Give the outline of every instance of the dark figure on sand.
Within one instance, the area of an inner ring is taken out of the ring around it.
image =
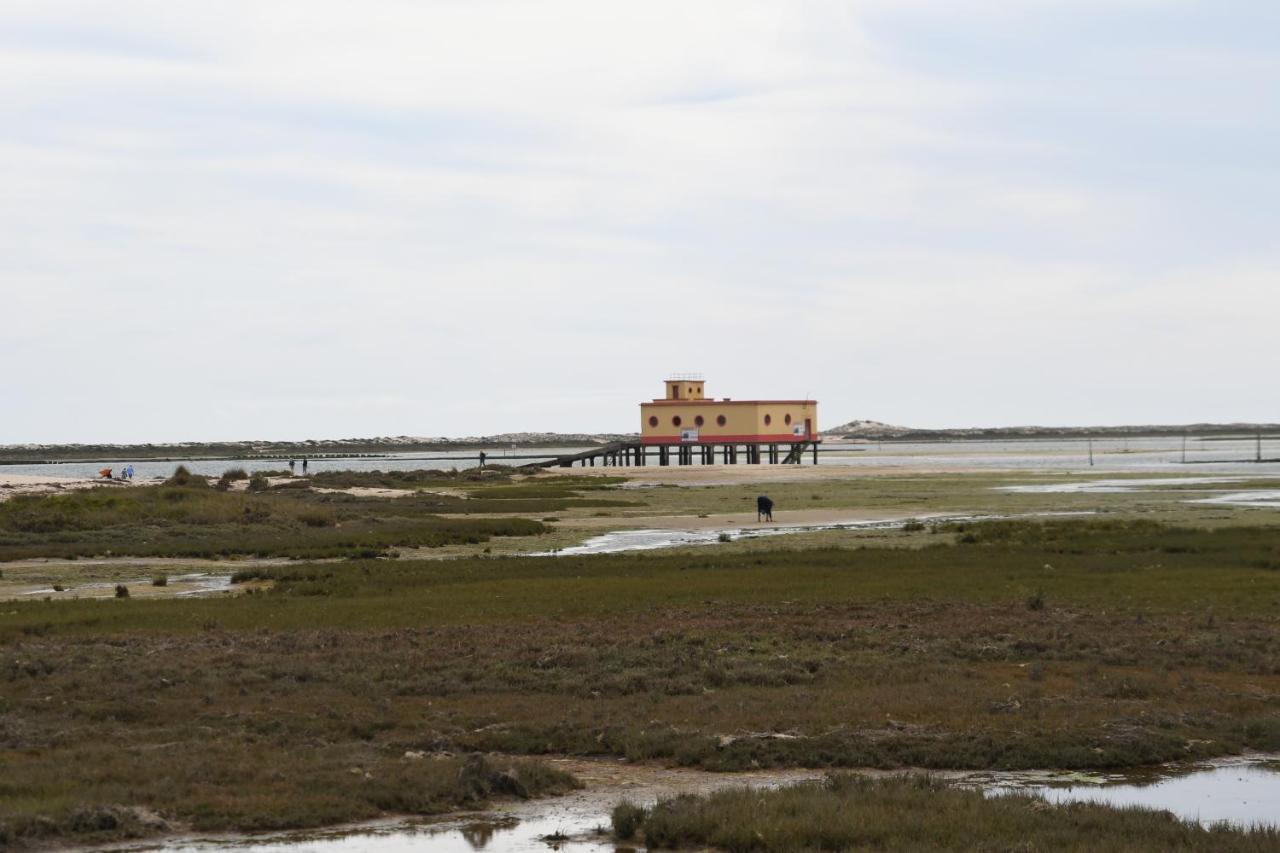
[[[757,521],[766,520],[773,523],[772,508],[773,510],[773,501],[766,496],[757,496]]]
[[[305,476],[308,470],[308,459],[303,457],[302,462],[302,472]]]

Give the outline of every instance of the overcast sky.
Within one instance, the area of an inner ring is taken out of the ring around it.
[[[638,401],[660,395],[666,373],[700,370],[712,396],[818,398],[822,427],[861,417],[917,426],[1276,420],[1280,307],[1280,5],[1273,2],[878,0],[874,2],[487,2],[483,0],[84,2],[5,0],[0,14],[0,442],[191,440],[638,430]]]

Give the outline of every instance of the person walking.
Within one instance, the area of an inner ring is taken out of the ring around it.
[[[288,463],[289,468],[292,476],[293,472],[294,474],[295,468],[296,460],[290,459]]]
[[[305,456],[302,460],[302,472],[304,476],[307,474],[308,468],[308,460]]]

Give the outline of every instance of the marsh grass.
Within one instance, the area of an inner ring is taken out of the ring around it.
[[[76,755],[83,772],[95,778],[95,785],[76,790],[47,777],[8,779],[0,788],[6,808],[0,812],[0,847],[47,846],[54,842],[98,843],[171,831],[180,823],[198,831],[265,831],[315,827],[391,814],[431,815],[458,809],[482,807],[495,797],[538,797],[565,793],[582,786],[572,775],[537,761],[488,758],[479,754],[461,758],[436,758],[413,752],[395,756],[358,743],[322,748],[285,749],[269,740],[243,740],[204,745],[197,753],[138,777],[138,759],[127,749],[88,746]]]
[[[771,790],[733,789],[702,796],[688,795],[660,801],[648,811],[621,804],[613,812],[615,837],[625,841],[640,835],[650,849],[673,849],[697,845],[743,853],[874,850],[981,850],[1130,851],[1203,851],[1207,853],[1274,850],[1280,843],[1280,831],[1262,829],[1248,832],[1223,826],[1208,828],[1180,821],[1164,812],[1086,804],[1050,806],[1041,799],[1017,795],[988,797],[977,791],[954,788],[920,775],[873,779],[844,774],[829,776],[825,781]]]
[[[166,484],[120,490],[91,490],[50,496],[21,496],[0,504],[0,561],[36,557],[115,555],[208,557],[241,555],[284,556],[299,558],[378,556],[393,547],[428,547],[483,542],[493,536],[532,536],[547,530],[540,522],[522,518],[441,518],[439,513],[451,506],[433,496],[404,498],[389,506],[386,500],[296,491],[261,490],[255,494],[233,493],[209,487],[203,479],[179,473]]]
[[[225,491],[229,489],[232,483],[237,481],[250,479],[248,473],[242,468],[234,468],[227,470],[220,476],[215,485],[216,488]]]
[[[1198,529],[1104,520],[1029,523],[992,532],[974,524],[969,545],[940,534],[921,547],[853,547],[733,554],[724,546],[686,554],[644,553],[587,557],[348,561],[255,567],[243,576],[270,580],[269,589],[219,600],[20,601],[0,609],[0,737],[8,772],[0,789],[0,814],[51,815],[83,805],[152,805],[223,827],[259,826],[273,819],[316,824],[360,816],[395,800],[398,783],[372,802],[352,766],[379,778],[407,752],[440,750],[621,756],[726,770],[759,767],[1115,768],[1280,747],[1280,637],[1274,628],[1280,601],[1280,537],[1274,527]],[[292,536],[344,532],[371,504],[288,493],[263,498],[204,490],[199,494],[257,503],[283,515],[289,507],[331,506],[341,521],[337,528],[292,527]],[[1025,599],[1041,589],[1053,606],[1029,611]],[[394,500],[410,514],[419,497]],[[157,498],[160,508],[196,500]]]

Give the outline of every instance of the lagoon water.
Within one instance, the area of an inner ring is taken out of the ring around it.
[[[825,445],[819,464],[859,467],[895,466],[911,469],[946,470],[1038,470],[1064,472],[1122,472],[1196,475],[1219,474],[1280,474],[1280,439],[1263,439],[1262,457],[1273,461],[1256,463],[1258,446],[1251,437],[1216,440],[1188,439],[1184,465],[1181,438],[1098,439],[1092,442],[1092,466],[1088,441],[1054,439]],[[349,470],[353,471],[469,468],[477,465],[477,450],[442,452],[393,453],[377,457],[342,457],[310,460],[310,471]],[[0,465],[0,474],[94,478],[102,467],[117,468],[132,461],[138,479],[170,476],[179,461],[140,461],[122,457],[63,463]],[[233,459],[182,461],[193,473],[216,476],[236,466],[252,471],[287,469],[287,459]],[[517,465],[587,449],[580,447],[554,448],[486,448],[489,463]]]
[[[288,470],[288,459],[259,459],[177,460],[169,461],[137,460],[121,457],[84,461],[38,464],[0,464],[0,474],[80,478],[96,478],[101,468],[110,467],[117,471],[127,463],[135,466],[135,480],[167,478],[180,463],[197,475],[218,476],[228,469],[241,468],[248,472]],[[361,456],[308,459],[309,474],[324,471],[393,471],[429,469],[454,470],[475,467],[478,463],[477,450],[419,453],[396,453],[373,457]],[[485,451],[488,463],[518,465],[563,454],[580,452],[583,448],[560,448],[524,449],[490,449]],[[294,473],[302,474],[300,455]]]

